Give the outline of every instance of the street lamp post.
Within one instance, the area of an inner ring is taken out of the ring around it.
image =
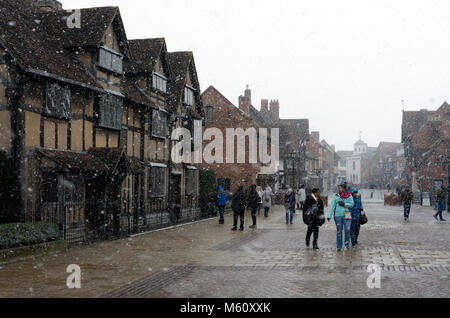
[[[300,153],[301,159],[300,157],[301,161],[300,179],[300,183],[302,183],[304,176],[306,173],[306,145],[309,140],[309,136],[305,136],[299,143]]]
[[[297,152],[296,150],[292,150],[292,152],[290,154],[292,165],[292,173],[293,177],[292,186],[293,190],[295,187],[296,169],[297,154]]]
[[[447,159],[447,168],[448,172],[447,187],[448,187],[447,190],[448,199],[447,206],[447,211],[450,212],[450,156],[448,156]]]

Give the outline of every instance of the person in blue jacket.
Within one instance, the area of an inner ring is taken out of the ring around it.
[[[218,206],[219,210],[220,217],[219,224],[224,224],[224,211],[228,201],[228,196],[226,192],[224,190],[222,185],[219,185],[217,189],[217,193],[216,204]]]
[[[347,189],[345,185],[340,185],[338,188],[339,193],[334,196],[331,205],[327,219],[329,223],[334,214],[337,231],[337,250],[342,252],[342,236],[344,230],[345,232],[345,246],[349,251],[350,247],[350,240],[351,220],[352,222],[351,214],[351,210],[354,205],[354,201],[352,196]]]
[[[353,189],[349,190],[353,197],[354,203],[354,205],[351,211],[352,220],[351,225],[351,237],[352,247],[356,247],[358,244],[358,239],[360,231],[360,221],[361,213],[364,209],[362,203],[361,197],[358,193],[358,190],[353,188]]]

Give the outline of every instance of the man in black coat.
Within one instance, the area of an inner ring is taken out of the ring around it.
[[[261,199],[257,191],[256,190],[256,185],[252,185],[248,196],[248,205],[247,205],[251,212],[252,219],[253,223],[254,224],[249,227],[254,230],[257,226],[257,219],[256,215],[258,208],[259,207],[261,203]]]
[[[310,248],[310,240],[312,235],[314,235],[313,248],[315,250],[319,250],[318,244],[319,232],[319,227],[323,225],[325,222],[324,206],[322,201],[320,197],[320,190],[316,188],[312,190],[312,194],[307,196],[303,209],[303,218],[304,222],[308,227],[306,239],[306,246]],[[311,211],[313,215],[311,218],[309,215]]]
[[[237,231],[238,219],[239,217],[240,219],[240,231],[244,231],[244,225],[245,211],[247,204],[247,198],[244,192],[243,186],[240,186],[237,192],[234,194],[232,204],[232,209],[234,213],[233,218],[234,218],[234,222],[233,226],[232,231]]]

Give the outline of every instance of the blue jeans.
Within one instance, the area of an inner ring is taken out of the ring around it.
[[[294,212],[289,208],[287,207],[285,207],[286,211],[286,224],[291,223],[293,223]]]
[[[351,241],[353,246],[354,246],[358,243],[358,239],[360,231],[360,226],[359,219],[352,219],[351,224]]]
[[[444,205],[439,203],[437,203],[437,210],[438,210],[437,214],[434,215],[434,217],[435,217],[439,216],[441,221],[442,219],[443,221],[443,215],[442,215],[444,207]]]
[[[224,214],[225,206],[221,205],[220,204],[219,209],[220,218],[219,222],[224,222]]]
[[[411,209],[411,205],[409,204],[404,204],[404,217],[408,219],[410,214]]]
[[[338,249],[342,249],[342,238],[343,230],[345,233],[345,247],[349,248],[350,246],[350,238],[351,224],[351,220],[346,220],[344,216],[338,217],[335,216],[335,220],[337,231],[337,247]]]

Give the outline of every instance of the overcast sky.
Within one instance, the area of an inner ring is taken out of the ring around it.
[[[401,141],[402,99],[406,110],[435,109],[446,100],[450,102],[450,1],[400,1],[360,1],[238,0],[62,0],[65,9],[101,6],[119,6],[129,39],[165,37],[169,51],[190,50],[194,53],[202,91],[212,84],[235,104],[248,83],[252,90],[254,107],[260,108],[260,99],[279,99],[282,118],[310,118],[310,130],[319,130],[322,137],[339,150],[351,149],[361,130],[363,139],[371,146],[378,146],[380,141]]]

